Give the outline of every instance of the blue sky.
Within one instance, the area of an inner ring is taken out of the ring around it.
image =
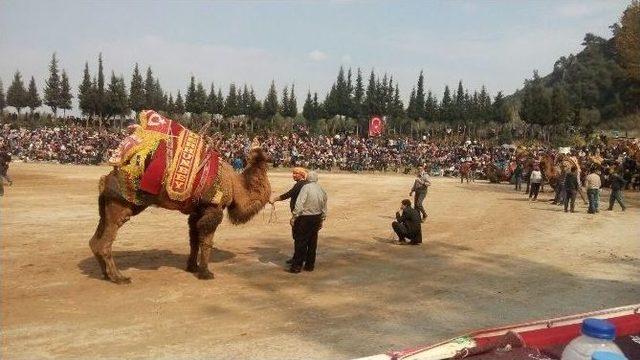
[[[174,93],[185,90],[191,73],[208,88],[212,81],[226,92],[230,82],[252,84],[261,98],[273,79],[280,90],[286,84],[295,83],[298,102],[302,104],[308,88],[323,95],[335,79],[339,66],[362,68],[365,78],[373,67],[379,73],[387,72],[399,81],[403,98],[407,98],[420,70],[425,72],[426,86],[440,97],[446,83],[454,88],[459,80],[473,90],[485,84],[492,95],[501,90],[508,94],[522,86],[523,81],[537,68],[542,75],[548,73],[558,57],[579,51],[584,33],[591,32],[604,37],[610,37],[608,26],[617,21],[629,1],[365,1],[352,0],[318,1],[48,1],[24,1],[0,0],[0,77],[6,90],[16,69],[21,71],[26,83],[33,74],[41,90],[51,54],[57,52],[61,66],[67,70],[74,92],[81,79],[84,61],[88,61],[93,73],[96,69],[98,52],[102,52],[106,71],[124,75],[128,85],[133,65],[137,61],[143,69],[150,65],[166,90]]]

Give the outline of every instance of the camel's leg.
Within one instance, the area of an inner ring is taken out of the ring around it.
[[[101,208],[101,219],[95,234],[90,242],[90,246],[101,267],[105,278],[119,284],[124,283],[130,283],[130,279],[124,276],[118,269],[112,255],[112,244],[116,237],[118,229],[127,221],[134,212],[134,209],[118,202],[114,201],[105,200],[103,212]]]
[[[199,257],[198,278],[203,279],[213,279],[214,275],[208,268],[208,264],[213,244],[213,240],[214,234],[218,226],[222,221],[223,217],[223,213],[222,209],[214,207],[209,207],[204,210],[196,225],[198,233],[199,243]]]
[[[187,264],[186,271],[194,273],[198,272],[198,262],[199,242],[198,229],[197,225],[198,221],[202,216],[202,212],[197,211],[189,215],[188,221],[189,229],[189,233],[190,253]]]

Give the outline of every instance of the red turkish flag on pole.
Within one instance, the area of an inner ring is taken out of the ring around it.
[[[375,116],[370,119],[369,126],[369,136],[371,137],[375,136],[379,136],[382,134],[384,127],[384,123],[382,119],[379,117]]]

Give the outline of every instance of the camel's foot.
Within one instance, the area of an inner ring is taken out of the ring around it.
[[[199,270],[197,274],[197,277],[202,280],[209,280],[214,279],[214,275],[211,271],[207,270]]]
[[[104,279],[120,285],[125,284],[129,284],[132,282],[131,281],[130,277],[126,277],[121,275],[112,277],[106,274],[104,276]]]
[[[186,271],[191,273],[195,273],[199,271],[199,269],[196,263],[190,262],[187,263]]]

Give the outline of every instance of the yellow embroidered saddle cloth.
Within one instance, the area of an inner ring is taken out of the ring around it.
[[[123,141],[108,162],[121,171],[121,183],[127,188],[127,193],[122,195],[128,200],[139,204],[138,190],[151,194],[158,194],[163,187],[171,199],[177,201],[185,201],[189,199],[199,199],[205,190],[210,188],[217,176],[218,164],[218,153],[212,149],[208,149],[202,136],[184,127],[177,122],[162,116],[155,111],[145,110],[139,114],[140,125],[136,125],[134,132]]]

